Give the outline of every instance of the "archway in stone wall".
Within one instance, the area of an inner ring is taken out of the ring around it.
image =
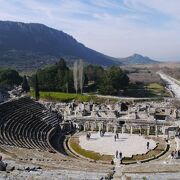
[[[82,131],[84,130],[84,125],[80,124],[79,126],[79,130]]]
[[[109,124],[109,132],[114,132],[114,128],[113,124]]]
[[[117,131],[118,133],[122,133],[122,126],[117,126]]]
[[[157,129],[157,131],[158,135],[162,135],[163,133],[163,127],[162,126],[158,126]]]
[[[140,134],[141,132],[141,131],[138,125],[133,125],[132,133],[135,134]]]
[[[150,126],[149,136],[150,135],[155,135],[155,126]]]
[[[141,126],[141,134],[143,135],[147,135],[147,126]]]
[[[119,133],[126,133],[124,131],[124,127],[123,126],[125,125],[125,121],[124,120],[120,120],[118,123],[117,130]]]

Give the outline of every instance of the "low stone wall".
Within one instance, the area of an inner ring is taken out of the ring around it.
[[[132,161],[134,160],[131,161],[131,160],[133,157],[133,156],[129,158],[126,158],[127,159],[127,162],[123,162],[124,159],[125,161],[125,158],[123,159],[122,160],[122,164],[127,165],[139,163],[143,163],[151,161],[157,159],[162,156],[167,152],[169,151],[170,147],[171,146],[167,143],[166,142],[166,146],[164,150],[160,153],[156,155],[146,159],[140,160],[139,161],[137,160]],[[158,146],[158,143],[157,145],[154,149],[150,150],[151,151],[155,150]],[[148,152],[144,154],[146,154],[150,152],[148,151]],[[130,162],[128,162],[128,159],[129,159]]]

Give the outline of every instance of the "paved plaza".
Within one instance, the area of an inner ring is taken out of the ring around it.
[[[97,133],[93,133],[91,134],[91,138],[88,140],[86,137],[86,135],[81,135],[79,138],[80,146],[84,149],[89,150],[100,153],[100,154],[111,155],[115,155],[116,151],[122,152],[122,155],[128,157],[132,156],[132,155],[145,153],[148,151],[147,146],[147,142],[149,142],[149,149],[153,149],[156,145],[156,143],[155,141],[150,139],[146,139],[142,136],[131,134],[133,135],[127,134],[120,134],[119,132],[119,139],[116,139],[116,142],[114,139],[115,134],[114,133],[106,132],[104,136],[102,137],[100,137],[100,133],[99,132]]]

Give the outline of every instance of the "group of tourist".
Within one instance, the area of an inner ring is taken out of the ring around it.
[[[115,153],[116,159],[120,159],[120,164],[122,164],[122,160],[123,156],[121,151],[116,150],[116,155]],[[112,158],[111,163],[113,166],[114,164],[114,160]]]
[[[177,151],[177,150],[171,152],[171,157],[172,159],[176,159],[180,158],[180,150]]]
[[[121,161],[122,157],[122,152],[120,150],[120,153],[117,149],[116,153],[116,157],[118,160],[118,157]]]

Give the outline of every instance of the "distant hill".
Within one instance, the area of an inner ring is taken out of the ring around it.
[[[82,44],[77,41],[71,36],[63,32],[46,26],[42,24],[30,23],[29,24],[25,23],[18,22],[4,21],[0,21],[0,66],[8,66],[15,67],[19,69],[36,69],[45,65],[54,63],[58,61],[62,57],[68,60],[72,63],[76,59],[80,58],[91,64],[96,64],[106,66],[117,65],[121,64],[117,59],[110,57],[91,49],[86,47]]]
[[[122,64],[126,65],[135,64],[155,64],[160,63],[160,62],[153,60],[148,57],[143,56],[138,54],[134,54],[134,55],[124,58],[119,58],[119,60]]]

